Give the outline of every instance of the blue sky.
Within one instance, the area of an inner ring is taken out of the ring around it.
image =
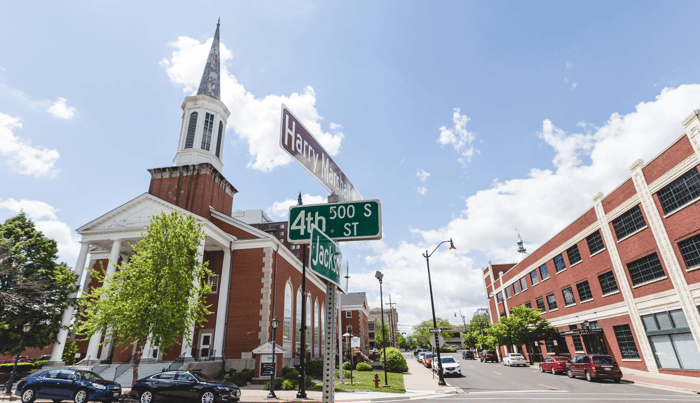
[[[343,243],[351,265],[350,291],[366,291],[371,306],[380,304],[374,270],[384,271],[384,292],[396,302],[403,331],[431,316],[423,251],[452,236],[459,253],[451,257],[444,246],[430,258],[437,314],[458,324],[457,311],[469,316],[486,302],[479,269],[487,264],[513,261],[516,257],[516,227],[530,252],[591,207],[594,193],[609,193],[629,175],[628,167],[636,159],[650,160],[682,133],[681,120],[700,105],[700,63],[693,41],[700,36],[698,2],[563,2],[381,1],[131,2],[105,1],[31,4],[5,3],[0,14],[0,203],[0,220],[25,210],[43,231],[59,241],[61,259],[74,266],[78,250],[76,228],[147,191],[150,178],[147,169],[172,165],[180,126],[182,99],[196,90],[217,20],[221,16],[222,99],[231,111],[223,157],[223,174],[238,190],[233,209],[264,209],[274,220],[285,220],[286,208],[302,192],[307,203],[325,201],[326,189],[279,149],[279,105],[284,102],[320,140],[365,198],[382,202],[384,237],[381,241]]]

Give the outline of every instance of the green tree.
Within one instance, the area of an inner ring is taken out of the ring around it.
[[[467,324],[466,333],[462,333],[462,337],[464,341],[466,347],[473,348],[484,345],[483,340],[482,334],[486,335],[486,331],[491,325],[489,319],[484,315],[474,315],[471,321]]]
[[[499,322],[488,328],[488,335],[494,338],[497,345],[510,346],[514,345],[519,346],[536,341],[550,338],[554,336],[555,330],[548,321],[540,317],[540,310],[529,308],[523,305],[511,308],[509,317],[500,317]]]
[[[430,339],[434,338],[434,334],[429,333],[429,329],[435,328],[432,320],[427,320],[414,327],[414,332],[413,334],[419,345],[426,348],[430,346]],[[447,320],[440,318],[436,318],[436,321],[439,328],[452,328],[453,326]],[[441,333],[444,339],[448,339],[452,338],[452,332],[446,331]]]
[[[375,334],[375,340],[377,348],[381,350],[384,346],[383,342],[386,340],[387,348],[391,346],[391,340],[390,327],[382,325],[381,321],[376,321],[377,329],[378,330]]]
[[[102,287],[92,289],[84,299],[85,308],[82,314],[83,319],[78,326],[77,333],[86,340],[96,332],[104,331],[105,337],[104,344],[112,343],[116,346],[136,344],[133,372],[133,379],[138,379],[138,369],[143,349],[150,335],[152,344],[166,351],[179,342],[180,337],[187,334],[191,326],[202,323],[206,314],[210,314],[205,303],[205,298],[212,288],[203,280],[211,273],[206,262],[202,264],[198,246],[205,236],[201,224],[196,223],[192,215],[183,215],[176,211],[153,216],[140,241],[132,246],[135,253],[128,262],[117,267],[117,271],[105,281],[104,269],[94,271],[92,276],[104,283]],[[190,340],[184,342],[191,346]]]
[[[77,290],[76,277],[66,263],[56,263],[58,249],[55,241],[47,237],[35,228],[34,223],[22,212],[0,224],[0,351],[16,355],[21,340],[23,324],[28,322],[33,325],[32,330],[26,336],[25,347],[43,348],[54,343],[61,326],[63,311],[76,301],[69,296]]]

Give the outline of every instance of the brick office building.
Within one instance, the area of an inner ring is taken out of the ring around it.
[[[350,293],[341,295],[340,299],[341,303],[341,330],[342,334],[349,334],[360,339],[360,350],[363,354],[368,355],[370,343],[369,330],[369,317],[368,319],[369,308],[365,292],[358,292],[356,293]],[[346,345],[344,351],[348,351]],[[343,340],[344,345],[347,340]]]
[[[138,241],[153,215],[173,211],[194,215],[208,237],[198,248],[214,274],[207,280],[212,284],[212,291],[206,301],[212,314],[182,337],[191,342],[192,348],[183,343],[169,351],[161,351],[158,346],[147,344],[143,354],[143,361],[156,360],[172,361],[180,356],[187,358],[226,358],[226,368],[253,368],[255,364],[252,351],[271,339],[270,321],[275,316],[282,324],[276,334],[276,343],[283,347],[285,360],[278,360],[278,374],[283,365],[291,366],[295,350],[300,347],[302,265],[294,252],[284,245],[282,237],[254,227],[232,216],[233,196],[238,192],[221,174],[223,163],[221,159],[229,111],[220,99],[219,46],[219,30],[218,26],[197,95],[186,97],[182,106],[184,113],[173,166],[162,168],[150,169],[151,181],[147,192],[77,229],[82,245],[75,271],[80,276],[85,266],[96,269],[103,265],[109,275],[117,269],[111,262],[125,262],[134,253],[130,245]],[[325,284],[311,272],[307,270],[306,303],[307,346],[313,358],[320,358],[325,310]],[[134,346],[120,347],[101,345],[103,334],[95,334],[90,340],[78,342],[81,358],[94,362],[102,360],[121,362],[132,357]],[[59,364],[67,336],[66,331],[61,331],[52,352],[51,361]],[[85,291],[101,285],[95,280],[87,277]],[[66,310],[63,319],[64,326],[71,323],[73,310]]]
[[[646,371],[700,376],[700,260],[700,110],[696,110],[683,122],[685,133],[645,165],[640,159],[630,167],[631,177],[607,195],[599,194],[594,197],[592,207],[567,227],[517,264],[489,265],[482,271],[489,302],[490,320],[495,323],[502,316],[510,315],[509,308],[523,304],[541,310],[542,314],[559,332],[557,338],[526,346],[524,353],[536,357],[556,354],[573,355],[580,352],[611,354],[622,366]]]

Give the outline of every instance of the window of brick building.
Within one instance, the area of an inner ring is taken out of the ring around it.
[[[211,289],[210,293],[217,293],[218,289],[218,282],[219,276],[215,274],[213,274],[208,276],[208,282],[211,287]]]
[[[696,199],[700,198],[700,173],[695,166],[692,169],[662,189],[658,193],[659,201],[666,215],[674,211]]]
[[[503,303],[503,296],[502,292],[498,292],[496,295],[497,301],[498,304]]]
[[[544,280],[549,278],[548,270],[546,264],[546,263],[539,267],[539,269],[541,278]]]
[[[599,280],[603,294],[604,295],[619,291],[612,271],[607,272],[602,274],[598,276]]]
[[[531,284],[532,282],[533,286],[538,284],[539,282],[538,276],[537,274],[537,270],[532,270],[534,271],[530,272]]]
[[[511,291],[510,287],[506,287],[505,290],[507,300],[508,299],[512,298]]]
[[[638,204],[626,212],[612,222],[618,241],[640,229],[645,227],[646,223]]]
[[[543,298],[540,298],[536,300],[537,307],[542,313],[546,313],[545,305],[544,300]]]
[[[520,283],[516,282],[514,283],[513,284],[513,290],[515,295],[518,295],[520,291],[519,288],[519,284]]]
[[[549,311],[552,311],[557,309],[557,305],[555,296],[552,294],[551,294],[546,297],[547,298],[547,302],[549,309]]]
[[[641,284],[659,278],[664,277],[665,273],[656,253],[652,253],[652,254],[627,264],[628,270],[633,283],[635,285]]]
[[[601,236],[600,231],[596,231],[596,232],[588,236],[586,239],[591,255],[592,255],[604,249],[604,244]]]
[[[699,234],[678,243],[679,249],[686,265],[688,269],[700,267],[700,234]]]
[[[352,335],[353,333],[353,329],[352,325],[348,325],[346,328],[346,333],[348,333]]]
[[[685,316],[681,309],[671,311],[663,312],[641,316],[642,320],[656,359],[659,368],[674,369],[691,369],[695,370],[700,369],[700,356]]]
[[[584,352],[584,349],[582,341],[580,335],[572,335],[572,338],[575,349],[575,352],[580,353]],[[578,328],[577,325],[571,325],[569,330],[574,330]]]
[[[346,311],[346,318],[352,318],[352,311]]]
[[[527,290],[527,284],[525,276],[520,279],[521,289],[523,291]]]
[[[564,262],[563,257],[560,253],[559,255],[555,256],[553,260],[554,262],[556,272],[558,273],[566,269],[566,266]]]
[[[564,289],[562,291],[566,306],[575,305],[576,303],[572,287],[568,287]]]
[[[613,328],[621,353],[623,359],[638,359],[640,358],[629,324],[625,324],[623,325],[613,326]]]
[[[530,302],[528,302],[524,304],[526,307],[532,309],[532,306]]]
[[[584,282],[579,283],[576,285],[580,301],[583,302],[593,299],[592,295],[588,281],[584,281]]]
[[[579,250],[577,245],[575,245],[568,249],[567,250],[567,254],[569,261],[570,265],[576,264],[582,260],[580,254]]]

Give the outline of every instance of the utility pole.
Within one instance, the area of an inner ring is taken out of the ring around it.
[[[385,303],[385,305],[389,305],[390,321],[391,330],[392,346],[397,348],[396,343],[396,338],[394,326],[394,316],[393,314],[394,310],[393,305],[397,304],[395,303],[391,303],[391,295],[389,295],[389,303]]]

